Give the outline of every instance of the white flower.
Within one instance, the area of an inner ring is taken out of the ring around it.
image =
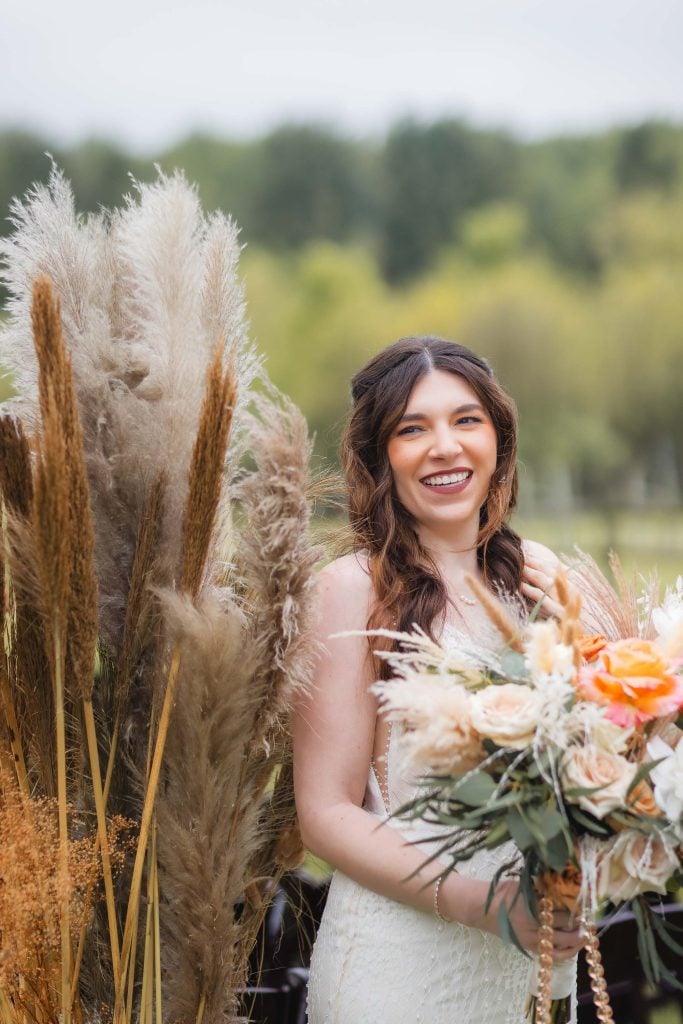
[[[652,620],[657,636],[657,641],[667,654],[673,657],[683,654],[683,576],[678,576],[675,587],[667,589],[662,605],[652,610]]]
[[[499,685],[490,685],[471,696],[471,720],[475,729],[484,737],[503,747],[510,747],[521,750],[532,742],[541,713],[543,700],[541,692],[528,686],[512,683],[506,683]]]
[[[557,624],[554,620],[533,623],[529,628],[525,644],[526,661],[534,683],[542,685],[548,677],[571,678],[574,673],[574,655],[573,648],[560,642],[560,636]]]
[[[472,725],[470,711],[470,696],[465,687],[446,677],[428,674],[405,680],[394,680],[377,684],[373,688],[390,720],[401,723],[404,729],[400,748],[405,759],[418,769],[430,768],[438,771],[457,772],[469,770],[485,758],[479,738]]]
[[[573,788],[590,789],[595,791],[569,798],[569,802],[576,803],[600,819],[606,816],[609,812],[625,805],[627,792],[636,771],[636,766],[620,755],[611,753],[592,743],[580,746],[574,744],[567,751],[562,761],[560,772],[563,790]]]
[[[668,820],[678,826],[683,825],[683,742],[679,742],[674,750],[658,736],[653,736],[647,744],[648,755],[653,760],[665,759],[652,770],[650,774],[653,785],[655,801],[666,816]]]
[[[628,829],[619,833],[607,846],[607,851],[599,865],[598,880],[598,892],[600,899],[608,899],[614,902],[626,901],[644,892],[666,893],[666,884],[680,864],[673,842],[659,832],[648,835]]]

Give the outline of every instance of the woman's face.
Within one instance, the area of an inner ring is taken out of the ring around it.
[[[479,510],[486,500],[497,457],[497,438],[491,419],[476,393],[463,378],[443,370],[432,370],[418,381],[411,393],[402,417],[389,439],[387,451],[397,497],[419,525],[439,534],[456,531],[459,536],[466,532],[469,543],[475,543],[479,527]]]

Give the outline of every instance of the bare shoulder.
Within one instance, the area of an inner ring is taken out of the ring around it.
[[[539,542],[525,538],[522,542],[522,549],[524,557],[525,565],[548,572],[554,572],[560,567],[561,563],[560,559],[550,548]]]
[[[327,583],[369,590],[371,586],[370,574],[367,556],[362,553],[349,553],[331,561],[319,572],[319,580]]]
[[[372,584],[366,557],[358,554],[348,554],[332,561],[321,570],[316,580],[316,601],[319,615],[324,619],[331,617],[344,629],[365,629],[372,596]]]

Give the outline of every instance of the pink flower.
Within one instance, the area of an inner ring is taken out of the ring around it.
[[[579,670],[578,687],[584,698],[607,706],[607,717],[621,727],[628,728],[658,717],[677,712],[683,705],[683,676],[676,673],[674,664],[666,660],[656,645],[649,641],[633,638],[608,643],[599,654],[597,660]]]

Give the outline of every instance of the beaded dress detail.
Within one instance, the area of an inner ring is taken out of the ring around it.
[[[435,915],[373,893],[337,871],[333,876],[311,963],[308,1000],[308,1024],[519,1024],[524,1024],[532,962],[513,946],[488,933],[456,923],[440,922]],[[363,807],[387,826],[398,829],[409,840],[435,834],[435,826],[401,821],[387,817],[415,795],[415,783],[402,774],[400,763],[400,728],[394,725],[387,746],[387,770],[381,786],[373,765],[370,769]],[[458,866],[459,874],[487,881],[515,853],[511,843],[492,851],[483,851]],[[421,844],[426,859],[430,851],[428,844]]]

